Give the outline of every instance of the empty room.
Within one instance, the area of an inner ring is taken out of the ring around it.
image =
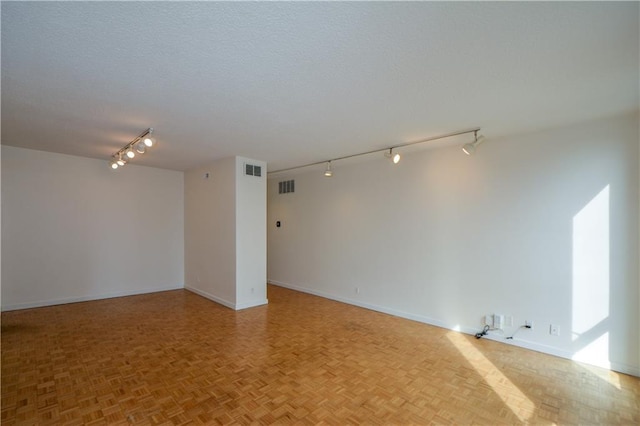
[[[640,425],[640,2],[1,2],[0,300],[1,312],[1,424],[16,425],[447,424]]]

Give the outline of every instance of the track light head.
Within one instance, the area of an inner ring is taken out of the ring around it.
[[[385,153],[385,157],[390,158],[391,160],[394,164],[398,164],[401,158],[400,154],[396,152],[394,155],[393,150],[393,148],[390,148],[388,152]]]
[[[468,143],[464,145],[462,149],[464,153],[468,155],[473,155],[471,154],[475,153],[475,145],[472,143]]]
[[[138,142],[137,142],[135,146],[136,147],[136,151],[141,154],[145,153],[147,148],[146,144],[142,140]]]
[[[117,162],[115,161],[111,161],[110,164],[111,169],[115,170],[118,169],[119,166]]]
[[[121,167],[125,165],[127,161],[122,158],[122,153],[119,153],[118,155],[118,159],[116,161],[117,165]]]
[[[468,155],[472,155],[476,152],[476,147],[485,141],[485,139],[483,135],[478,136],[476,132],[476,134],[474,142],[469,143],[465,144],[462,148],[463,152]]]
[[[152,134],[153,132],[153,128],[149,128],[146,133],[141,139],[142,143],[148,148],[149,148],[155,145],[156,141]]]
[[[145,146],[149,148],[154,146],[155,144],[155,138],[149,134],[142,138],[142,142]]]
[[[128,148],[130,149],[127,149],[126,154],[127,157],[132,159],[133,158],[135,157],[135,153],[132,148]]]
[[[325,177],[332,177],[331,161],[329,161],[328,163],[327,161],[327,166],[325,171],[324,174]]]

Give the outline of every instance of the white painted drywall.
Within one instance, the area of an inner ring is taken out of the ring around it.
[[[491,333],[490,338],[639,375],[640,371],[638,243],[639,210],[638,113],[499,140],[488,139],[471,158],[463,154],[458,146],[407,154],[396,167],[381,156],[352,166],[334,162],[334,177],[325,178],[320,167],[294,175],[296,193],[278,195],[278,175],[268,181],[268,279],[272,283],[457,330],[474,333],[482,328],[484,314],[497,313],[514,316],[514,327]],[[521,329],[514,340],[503,340],[527,320],[534,320],[534,330]],[[549,335],[550,323],[560,326],[560,336]],[[277,220],[282,222],[282,228],[274,227]],[[606,293],[606,300],[594,297]]]
[[[267,303],[266,286],[266,264],[267,260],[266,245],[266,163],[242,157],[236,157],[236,309],[242,309]],[[261,166],[261,177],[244,175],[244,165],[248,164]]]
[[[265,163],[240,157],[228,157],[185,173],[185,287],[190,290],[233,309],[242,309],[267,303],[266,296],[266,192]],[[246,162],[262,165],[263,177],[244,176],[243,167]]]
[[[6,310],[173,289],[183,287],[183,173],[133,165],[129,165],[115,172],[109,169],[105,161],[6,146],[2,146],[2,309]]]
[[[0,226],[0,308],[2,305],[2,251],[1,245],[2,237],[2,227]],[[2,186],[2,149],[0,149],[0,189]],[[0,224],[2,223],[2,203],[1,190],[0,193]]]
[[[205,166],[185,172],[185,253],[185,287],[190,290],[231,308],[235,308],[236,302],[235,284],[236,280],[236,232],[235,203],[236,196],[235,175],[236,163],[235,158],[229,157],[211,163]]]

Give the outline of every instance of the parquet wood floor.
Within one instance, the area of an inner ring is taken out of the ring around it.
[[[2,337],[1,420],[3,425],[88,424],[150,425],[155,424],[398,424],[640,424],[640,379],[586,366],[574,362],[398,318],[269,285],[269,305],[235,312],[184,290],[2,313]]]

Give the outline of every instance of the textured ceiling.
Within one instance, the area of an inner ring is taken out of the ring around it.
[[[417,3],[331,2],[327,3],[97,2],[2,2],[2,144],[105,159],[147,127],[154,127],[159,144],[154,152],[136,160],[136,164],[184,170],[221,157],[240,155],[267,161],[271,170],[376,149],[479,126],[489,138],[530,131],[636,110],[639,103],[639,2],[619,3],[471,3],[459,2]]]

